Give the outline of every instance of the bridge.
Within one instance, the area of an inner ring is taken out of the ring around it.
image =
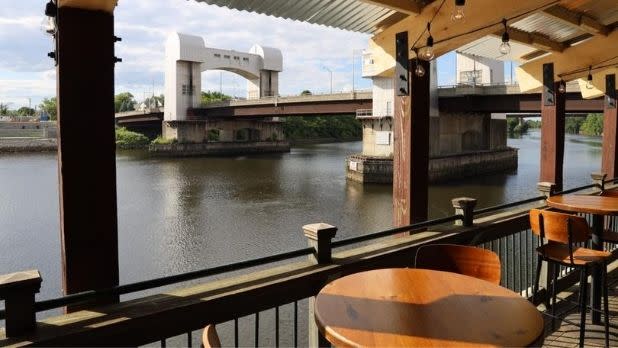
[[[188,119],[225,118],[238,117],[251,118],[335,115],[356,115],[359,110],[372,109],[372,91],[363,90],[361,91],[330,94],[274,97],[264,97],[260,99],[236,99],[213,103],[197,108],[189,108]],[[513,116],[525,117],[540,113],[541,93],[521,93],[517,85],[483,85],[479,86],[443,86],[438,88],[439,106],[440,111],[451,112],[469,112],[473,113],[488,112],[508,113]],[[135,129],[144,128],[161,127],[164,112],[163,108],[116,113],[116,121],[118,125]],[[568,86],[566,93],[566,109],[568,114],[580,114],[603,112],[603,98],[582,99],[581,94],[574,87]],[[371,116],[370,112],[359,117]]]

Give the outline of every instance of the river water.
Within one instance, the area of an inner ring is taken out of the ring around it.
[[[391,187],[387,185],[363,185],[346,182],[344,159],[349,154],[360,152],[360,142],[296,146],[288,154],[218,158],[149,158],[142,152],[120,152],[117,157],[119,226],[119,251],[121,284],[215,266],[305,247],[306,241],[301,230],[302,225],[315,222],[326,222],[339,227],[338,238],[373,232],[391,227]],[[60,296],[60,253],[57,178],[57,163],[55,154],[0,155],[0,274],[35,268],[40,270],[44,280],[38,299]],[[518,171],[473,178],[430,186],[430,216],[435,217],[453,214],[450,198],[465,196],[477,198],[479,208],[539,195],[536,189],[539,164],[539,132],[532,132],[518,139],[509,139],[509,146],[520,148]],[[589,173],[600,169],[600,138],[568,135],[566,143],[565,174],[565,188],[591,183]]]

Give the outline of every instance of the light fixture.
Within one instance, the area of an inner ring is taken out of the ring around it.
[[[426,72],[424,68],[420,63],[420,58],[419,53],[417,48],[414,48],[414,51],[416,55],[415,66],[414,72],[416,76],[421,77],[423,77],[424,76]]]
[[[464,12],[465,0],[455,0],[455,7],[452,13],[451,14],[451,20],[456,21],[462,20],[464,17]]]
[[[504,19],[503,20],[504,31],[502,37],[502,42],[499,48],[500,54],[501,52],[504,56],[510,53],[511,49],[510,42],[509,44],[510,38],[507,29],[507,21],[508,20]]]
[[[429,35],[426,42],[426,46],[421,54],[420,58],[424,60],[429,61],[433,59],[435,55],[434,54],[433,46],[434,44],[434,40],[430,32],[431,26],[430,22],[427,25],[427,31]]]
[[[57,5],[51,0],[46,4],[45,13],[45,15],[48,17],[56,17],[57,15]]]
[[[586,88],[589,89],[593,89],[594,87],[593,82],[592,84],[593,78],[591,72],[592,66],[589,66],[589,72],[587,78]]]
[[[560,80],[558,89],[559,93],[565,93],[566,91],[566,85],[565,81],[561,78],[561,80]]]
[[[425,70],[421,64],[417,61],[415,71],[414,71],[417,76],[419,77],[423,77],[425,74],[426,73]]]

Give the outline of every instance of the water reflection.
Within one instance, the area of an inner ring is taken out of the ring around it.
[[[117,160],[121,283],[126,283],[249,259],[306,246],[301,225],[317,222],[327,222],[339,227],[337,239],[373,232],[391,227],[392,213],[392,189],[390,185],[364,185],[345,181],[344,156],[361,151],[360,142],[350,143],[311,145],[293,148],[290,154],[217,158],[150,158],[142,152],[119,152]],[[60,295],[60,261],[58,221],[57,165],[54,154],[0,156],[0,238],[0,274],[24,269],[39,268],[45,279],[40,299]],[[451,205],[451,198],[465,196],[477,198],[479,208],[536,196],[539,166],[539,133],[533,131],[517,139],[509,139],[509,145],[519,148],[519,169],[513,172],[489,175],[432,185],[429,190],[430,217],[451,215],[454,211]],[[589,174],[600,167],[600,138],[566,135],[565,188],[586,184],[590,181]]]

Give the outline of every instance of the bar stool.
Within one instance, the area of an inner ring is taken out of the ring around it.
[[[540,274],[542,261],[547,261],[552,267],[551,298],[551,305],[552,327],[554,326],[555,318],[556,291],[557,277],[560,265],[580,269],[580,290],[579,303],[581,316],[580,321],[580,331],[579,346],[583,348],[585,333],[585,327],[587,307],[587,280],[589,267],[598,266],[602,268],[602,285],[604,301],[605,329],[605,345],[609,347],[609,318],[607,276],[607,262],[612,253],[577,246],[574,244],[587,242],[591,235],[591,230],[586,221],[583,217],[562,213],[536,209],[531,209],[530,214],[530,221],[532,232],[539,236],[539,247],[537,248],[538,262],[533,293],[533,297],[538,293]]]
[[[221,343],[217,332],[214,324],[209,324],[204,328],[202,338],[202,347],[207,348],[219,348],[221,347]]]

